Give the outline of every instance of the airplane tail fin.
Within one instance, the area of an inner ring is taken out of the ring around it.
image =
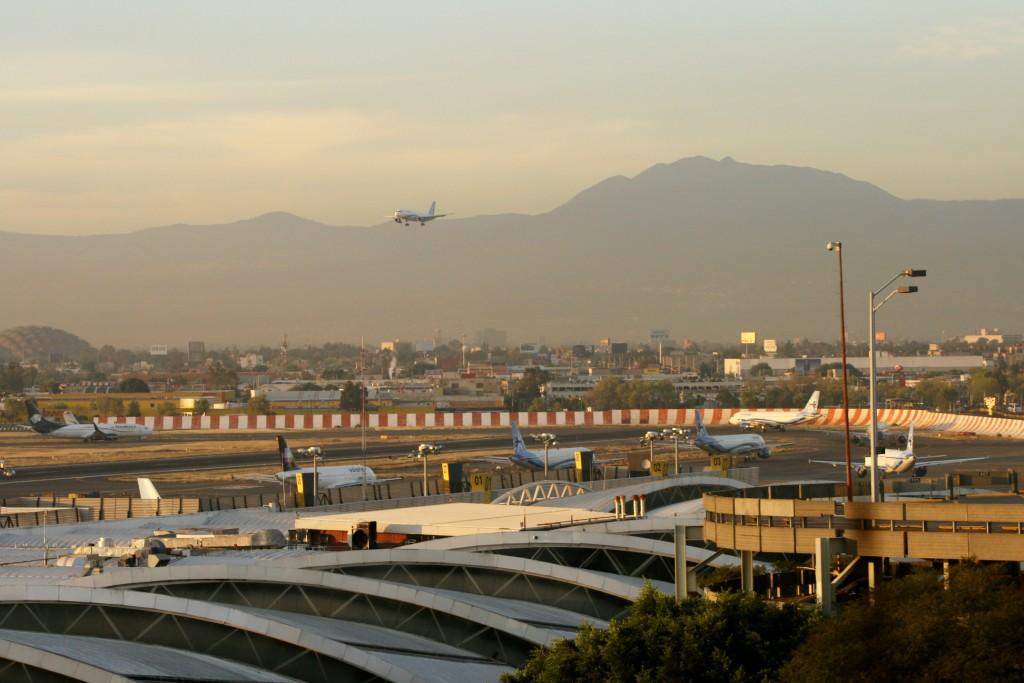
[[[699,438],[707,435],[708,433],[703,421],[701,414],[701,410],[695,410],[695,416],[696,436]]]
[[[906,450],[912,454],[914,450],[914,426],[911,422],[907,438]]]
[[[49,420],[43,416],[34,400],[28,398],[25,403],[30,424],[33,430],[41,434],[47,434],[63,426]]]
[[[429,211],[428,215],[432,216],[435,214],[436,206],[436,201],[432,201]]]
[[[161,496],[150,478],[138,478],[137,480],[140,496],[140,498],[147,500],[157,500],[161,499]]]
[[[512,421],[511,426],[513,439],[514,455],[523,455],[528,453],[525,443],[516,423]]]
[[[812,394],[804,408],[802,413],[809,415],[814,415],[818,413],[818,405],[819,403],[820,391],[816,390]]]
[[[277,436],[279,454],[281,462],[282,471],[290,471],[298,469],[294,456],[284,437],[280,435]]]

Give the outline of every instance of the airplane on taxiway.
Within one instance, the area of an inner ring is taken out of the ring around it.
[[[454,215],[453,213],[439,214],[435,213],[436,207],[436,201],[431,203],[429,211],[425,213],[421,213],[417,211],[405,209],[398,209],[392,215],[387,217],[398,223],[403,223],[408,226],[410,222],[418,222],[423,225],[430,221],[447,216]]]
[[[744,430],[758,429],[763,432],[772,429],[783,431],[786,426],[799,424],[820,417],[818,410],[820,391],[814,391],[804,408],[800,412],[784,411],[764,411],[742,410],[732,415],[729,420],[729,424],[738,425]]]
[[[950,465],[987,459],[987,456],[945,459],[946,455],[926,456],[918,456],[914,454],[914,429],[911,423],[906,441],[906,448],[887,448],[882,452],[878,454],[878,469],[883,474],[901,474],[911,471],[914,476],[923,476],[927,474],[927,468],[933,466]],[[865,456],[864,465],[855,465],[854,470],[858,477],[865,477],[871,469],[871,454]],[[810,459],[809,463],[830,465],[834,467],[845,466],[845,461],[838,461],[816,460]]]
[[[703,421],[700,410],[695,411],[696,435],[692,445],[712,455],[725,454],[754,454],[763,459],[770,457],[771,449],[760,434],[748,433],[714,436],[709,433]]]
[[[26,404],[30,425],[35,432],[49,437],[79,439],[83,441],[110,441],[126,437],[136,437],[141,439],[152,435],[153,429],[145,425],[137,424],[103,423],[93,422],[82,424],[77,423],[63,424],[52,421],[42,415],[35,401],[28,399]]]
[[[370,485],[396,479],[379,479],[371,468],[360,465],[339,465],[337,466],[323,466],[316,468],[316,473],[318,477],[318,485],[321,490],[325,489],[360,485],[364,483]],[[281,461],[282,470],[272,475],[251,475],[244,478],[260,481],[277,482],[293,480],[300,474],[312,475],[315,469],[310,467],[299,467],[285,437],[277,435],[279,457]],[[307,449],[297,449],[301,455]]]

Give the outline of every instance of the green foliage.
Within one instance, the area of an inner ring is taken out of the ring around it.
[[[206,381],[209,386],[216,388],[231,389],[235,389],[239,382],[237,373],[233,370],[228,368],[219,361],[211,364],[208,368],[206,376]]]
[[[137,417],[141,416],[141,406],[137,400],[133,400],[129,403],[127,411],[127,415],[131,417]]]
[[[538,649],[521,669],[502,678],[509,683],[579,681],[771,681],[802,640],[813,619],[811,613],[788,606],[780,608],[746,594],[725,594],[717,601],[690,598],[677,604],[673,598],[659,594],[648,586],[624,618],[613,620],[606,631],[585,625],[574,640],[560,640],[550,648]]]
[[[150,393],[150,388],[146,382],[138,378],[128,378],[123,380],[119,384],[118,392],[127,393]]]
[[[173,402],[169,401],[165,401],[157,406],[157,414],[161,416],[175,416],[180,414],[177,405]]]
[[[585,402],[595,410],[601,410],[619,408],[670,408],[679,406],[679,396],[672,384],[666,380],[651,381],[645,380],[626,381],[619,377],[605,377],[585,396]]]
[[[761,362],[751,367],[748,374],[753,377],[768,377],[773,376],[774,372],[771,366],[767,363]]]
[[[119,416],[125,414],[124,402],[119,399],[107,396],[102,396],[90,403],[98,415],[105,416]]]
[[[269,401],[265,395],[257,395],[250,399],[247,405],[247,413],[250,415],[264,415],[271,414]]]
[[[194,402],[193,409],[193,415],[205,415],[210,409],[210,402],[206,399],[199,399]]]
[[[536,367],[529,367],[524,372],[523,377],[516,381],[510,386],[505,398],[507,406],[516,410],[528,409],[533,410],[531,406],[541,395],[540,387],[550,381],[550,374]]]
[[[28,420],[26,405],[24,401],[9,396],[3,399],[3,407],[0,411],[0,420],[11,423],[16,422],[23,422]]]
[[[342,386],[339,404],[339,410],[346,412],[361,412],[363,405],[363,383],[355,383],[350,380]]]
[[[1024,679],[1024,660],[1019,653],[1024,637],[1024,591],[988,568],[982,569],[967,566],[954,572],[949,589],[944,591],[940,577],[933,571],[923,572],[882,588],[878,591],[874,606],[864,603],[845,607],[839,616],[821,623],[782,670],[782,680],[797,682],[820,680],[837,681],[1004,681]]]
[[[24,369],[16,362],[10,362],[0,368],[0,391],[15,393],[20,393],[27,385]]]

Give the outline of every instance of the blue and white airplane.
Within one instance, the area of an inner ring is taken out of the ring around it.
[[[436,200],[431,205],[429,211],[425,213],[421,213],[413,210],[401,209],[395,211],[393,215],[389,216],[394,222],[409,225],[409,222],[419,222],[421,226],[430,221],[453,214],[452,213],[442,214],[435,213],[436,207]]]
[[[511,426],[513,439],[513,455],[508,459],[515,464],[533,470],[543,471],[545,458],[544,451],[533,451],[528,449],[516,423],[512,422]],[[548,469],[570,469],[576,466],[575,454],[579,451],[589,451],[587,447],[578,447],[566,448],[548,448]]]
[[[702,420],[701,411],[695,411],[696,435],[693,445],[702,450],[712,455],[723,454],[755,454],[760,458],[768,458],[772,454],[762,435],[750,432],[741,434],[713,436],[708,431]]]

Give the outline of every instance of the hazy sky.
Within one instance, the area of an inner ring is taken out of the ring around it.
[[[754,162],[810,165],[868,180],[902,197],[989,198],[1024,195],[1024,3],[1016,2],[561,2],[204,2],[9,2],[0,7],[0,230],[75,234],[121,231],[174,222],[216,223],[279,209],[334,224],[373,224],[398,207],[426,208],[432,200],[461,214],[547,211],[597,180],[696,154]]]

